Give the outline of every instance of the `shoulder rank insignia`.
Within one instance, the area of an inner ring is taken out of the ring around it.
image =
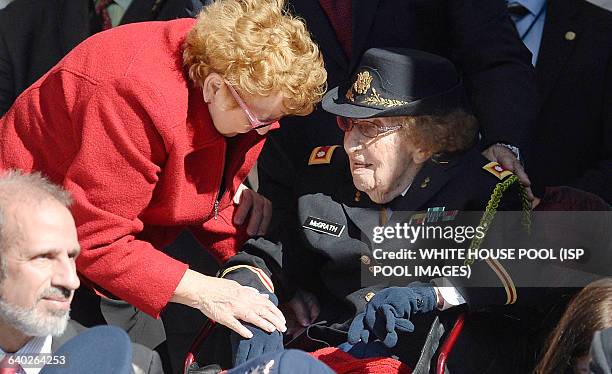
[[[499,179],[502,180],[508,176],[513,174],[512,172],[503,168],[499,163],[495,162],[489,162],[489,163],[483,166],[482,168],[487,171],[489,172]]]
[[[326,164],[331,163],[332,156],[335,149],[340,146],[336,145],[331,146],[323,146],[315,147],[312,151],[307,165]]]

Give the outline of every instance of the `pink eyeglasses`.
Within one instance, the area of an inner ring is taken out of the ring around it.
[[[256,129],[268,126],[277,120],[267,121],[260,121],[253,113],[242,99],[237,92],[232,86],[232,85],[226,82],[226,85],[229,89],[238,104],[245,113],[253,129]]]

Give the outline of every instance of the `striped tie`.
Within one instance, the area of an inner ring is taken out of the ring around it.
[[[99,0],[95,7],[95,11],[97,15],[101,17],[102,21],[102,30],[107,30],[112,28],[112,22],[108,10],[108,6],[112,4],[114,0]]]
[[[343,50],[350,59],[352,48],[352,0],[320,0],[320,4],[328,17],[335,32],[338,40]]]

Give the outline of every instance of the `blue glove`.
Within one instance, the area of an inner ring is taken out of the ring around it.
[[[283,349],[283,339],[281,333],[277,330],[271,333],[269,333],[261,329],[250,324],[244,324],[253,333],[253,337],[249,339],[244,338],[235,332],[232,331],[230,335],[230,340],[232,349],[233,367],[244,363],[249,360],[260,356],[264,354],[275,352]],[[278,301],[275,295],[270,294],[270,300],[276,305],[278,305]]]
[[[436,291],[430,283],[420,283],[416,282],[407,287],[391,287],[378,292],[366,305],[365,310],[357,315],[352,322],[348,332],[348,343],[355,344],[361,340],[367,344],[373,334],[373,339],[380,339],[385,346],[390,348],[396,345],[398,338],[397,331],[404,332],[414,332],[414,326],[410,320],[411,316],[418,313],[425,313],[434,310],[436,303]]]

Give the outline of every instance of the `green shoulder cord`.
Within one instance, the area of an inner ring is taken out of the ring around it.
[[[495,216],[504,192],[510,188],[514,183],[518,183],[518,176],[513,175],[502,182],[498,183],[494,189],[488,202],[484,213],[478,225],[484,229],[484,235],[480,238],[475,236],[470,244],[469,248],[478,250],[484,240],[492,222]],[[522,217],[521,222],[529,235],[531,232],[531,205],[524,189],[521,185],[519,192],[522,209]],[[470,257],[464,261],[464,265],[472,265],[474,262],[474,258]]]

